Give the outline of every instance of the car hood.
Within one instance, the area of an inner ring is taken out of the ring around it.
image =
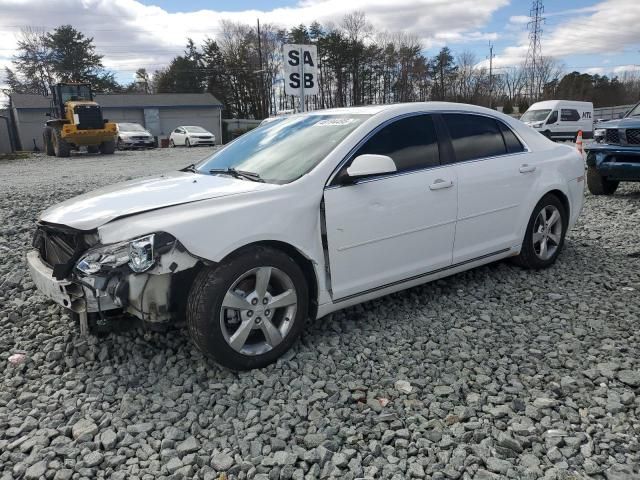
[[[626,117],[628,118],[617,119],[599,123],[594,127],[599,129],[602,128],[640,128],[640,117]]]
[[[221,175],[206,175],[189,172],[173,172],[163,175],[138,179],[112,185],[95,190],[70,199],[49,208],[42,213],[39,219],[42,222],[61,225],[84,231],[95,229],[117,218],[171,206],[273,188],[278,185],[248,181]]]
[[[152,136],[149,132],[139,131],[132,131],[120,130],[119,133],[124,135],[133,136],[146,136],[150,137]]]

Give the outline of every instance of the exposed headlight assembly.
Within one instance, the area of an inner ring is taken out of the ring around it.
[[[155,265],[154,248],[155,234],[151,234],[133,240],[104,246],[91,250],[84,255],[76,265],[76,269],[86,275],[90,275],[110,270],[126,265],[135,273],[140,273],[148,270]]]

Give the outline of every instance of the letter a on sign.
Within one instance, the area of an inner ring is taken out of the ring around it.
[[[317,49],[315,45],[288,44],[283,46],[285,94],[297,96],[318,94]]]

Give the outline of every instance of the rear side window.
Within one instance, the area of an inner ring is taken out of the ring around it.
[[[458,114],[444,114],[443,117],[450,134],[455,155],[456,161],[459,162],[481,158],[507,154],[507,150],[503,139],[503,135],[496,121],[491,118],[478,115]]]
[[[561,121],[576,121],[580,120],[580,115],[577,110],[573,109],[561,109]]]
[[[524,151],[524,147],[522,144],[510,128],[503,123],[499,121],[497,121],[505,142],[506,148],[508,153],[516,153]]]
[[[428,115],[419,115],[400,119],[384,127],[372,136],[356,153],[353,158],[365,154],[372,154],[387,155],[393,159],[399,172],[424,168],[439,165],[439,155],[438,142],[432,117]]]

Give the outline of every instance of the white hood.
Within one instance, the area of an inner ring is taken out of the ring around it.
[[[68,226],[80,230],[92,230],[117,218],[165,207],[191,202],[273,188],[275,185],[244,180],[221,175],[205,175],[188,172],[173,172],[159,176],[137,179],[104,187],[75,197],[53,206],[43,212],[39,220],[44,222]]]

